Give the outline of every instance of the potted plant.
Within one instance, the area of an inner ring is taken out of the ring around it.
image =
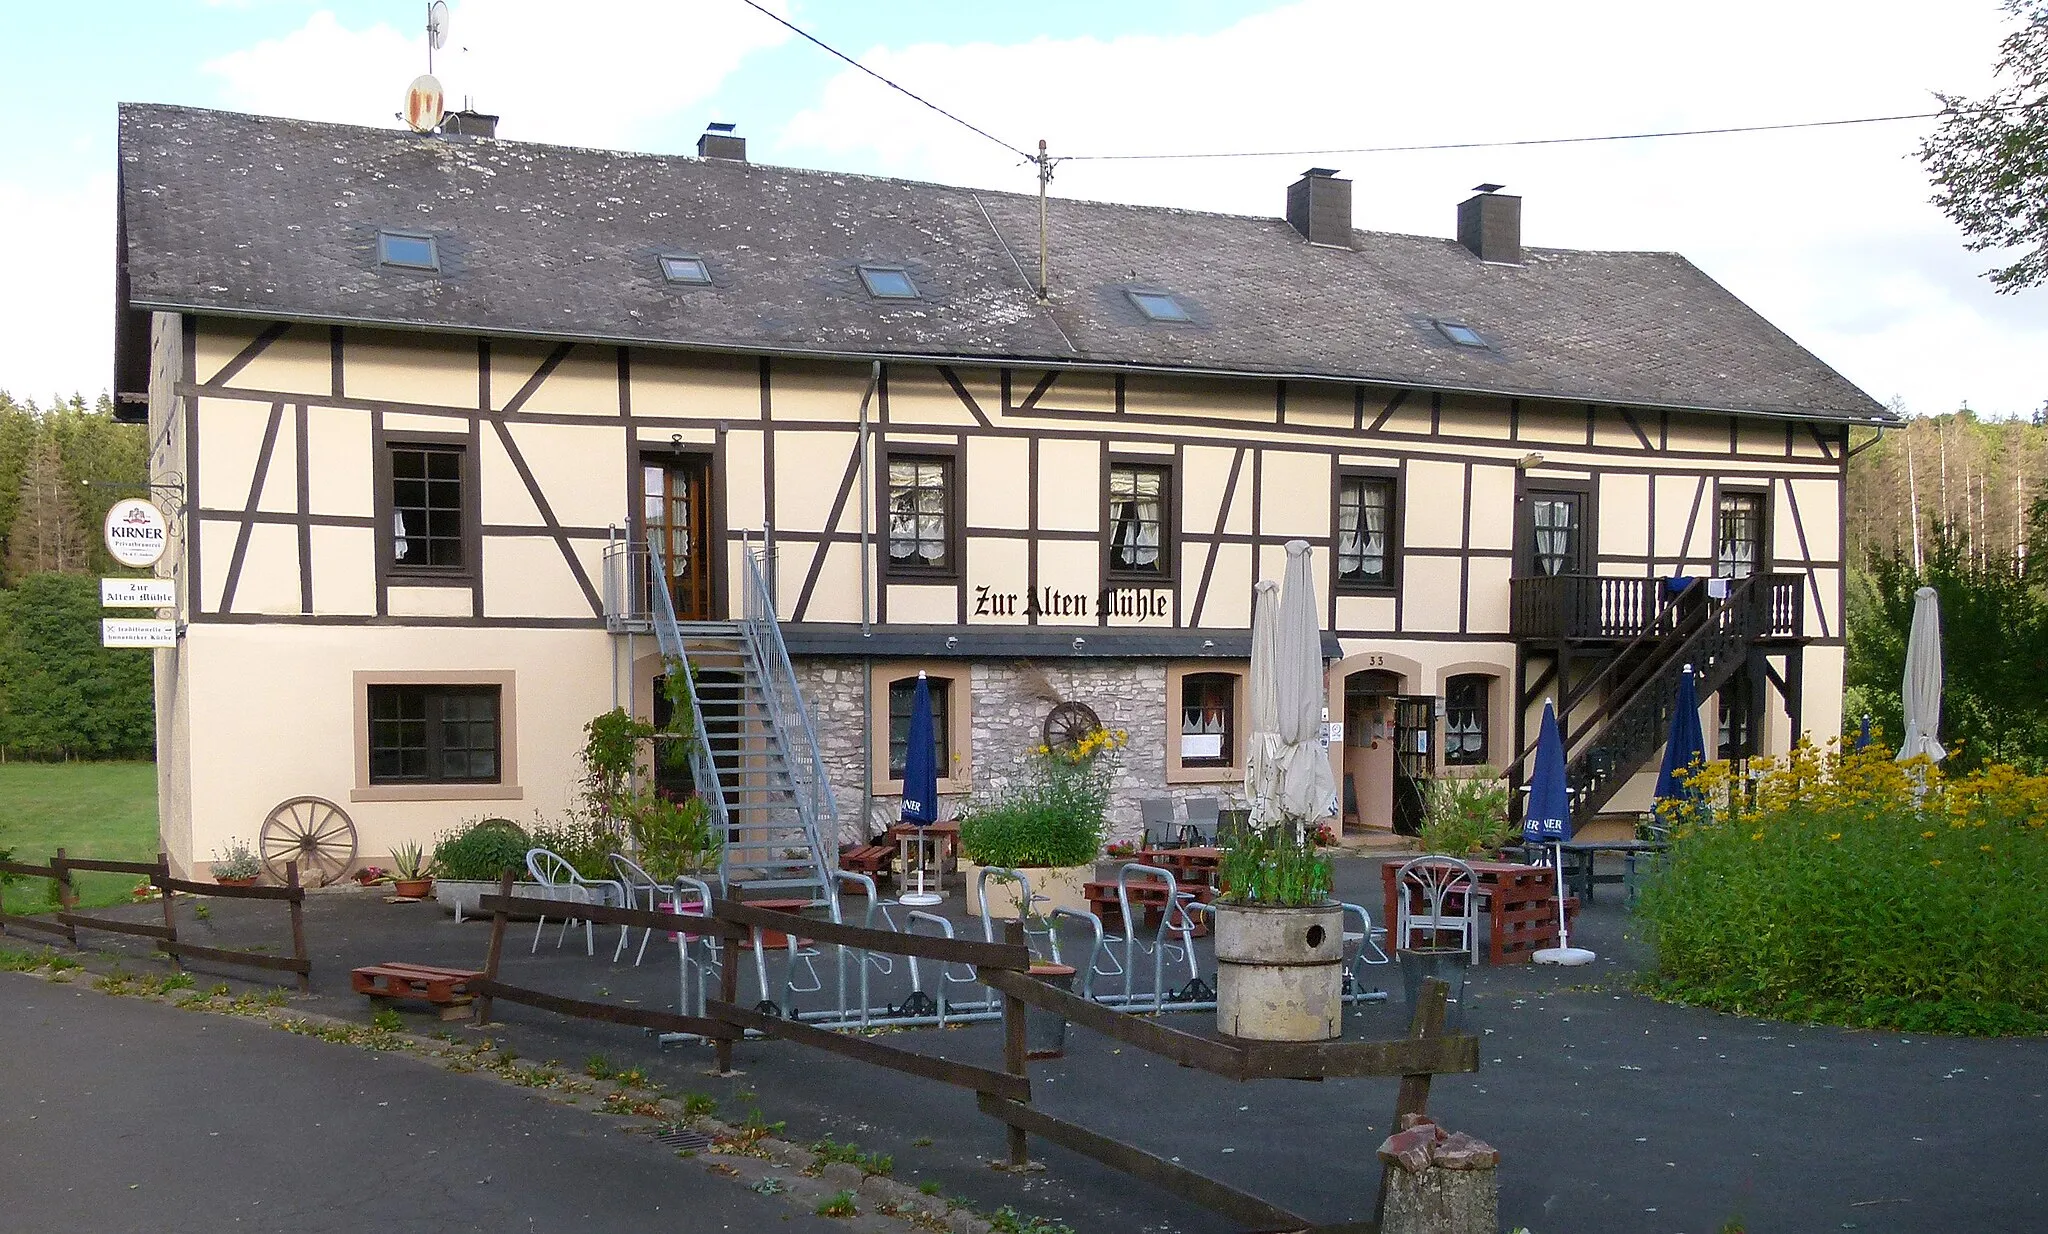
[[[400,898],[423,899],[432,894],[434,881],[429,872],[433,868],[419,841],[409,840],[394,846],[392,851],[394,892]]]
[[[1219,870],[1220,894],[1215,909],[1214,933],[1218,970],[1218,1029],[1228,1035],[1261,1040],[1294,1041],[1328,1040],[1340,1036],[1344,936],[1341,907],[1332,899],[1330,861],[1318,851],[1315,827],[1307,820],[1283,818],[1269,825],[1244,825],[1233,832],[1224,848]]]
[[[1033,897],[1046,897],[1030,907],[1042,914],[1060,906],[1086,911],[1085,885],[1094,873],[1096,856],[1100,850],[1117,753],[1128,739],[1126,732],[1096,729],[1068,747],[1037,746],[1026,759],[1021,774],[990,796],[970,802],[959,823],[969,913],[979,917],[982,903],[975,892],[983,868],[1014,869],[1028,879]],[[1022,889],[1013,879],[990,879],[987,905],[994,916],[1020,916]]]
[[[250,844],[239,837],[232,837],[215,853],[211,868],[214,880],[221,885],[234,886],[255,886],[261,869],[258,857]]]
[[[436,901],[456,914],[457,919],[477,913],[479,896],[496,893],[501,876],[509,870],[519,877],[526,873],[526,854],[534,844],[524,829],[509,819],[487,818],[470,822],[440,836],[430,862],[436,874],[433,892]],[[537,896],[542,892],[538,884],[524,882],[515,884],[514,895]]]

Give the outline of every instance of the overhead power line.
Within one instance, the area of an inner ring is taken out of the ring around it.
[[[1037,157],[1009,143],[888,78],[766,8],[755,0],[741,0],[745,4],[831,55],[936,113],[1028,161],[1037,161]]]
[[[1597,143],[1828,128],[1936,118],[1960,111],[1981,111],[1987,114],[2025,109],[2026,103],[1984,108],[1951,108],[1937,111],[1854,118],[1680,130],[1509,140],[1475,141],[1368,147],[1213,152],[1082,154],[1062,156],[1061,161],[1143,161],[1283,157],[1311,157],[1485,149]]]

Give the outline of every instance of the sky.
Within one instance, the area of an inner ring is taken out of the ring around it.
[[[449,43],[434,64],[449,97],[500,115],[503,138],[687,154],[707,121],[736,122],[754,161],[1021,191],[1035,189],[1034,170],[1010,150],[1049,142],[1055,195],[1277,217],[1287,185],[1308,165],[1334,166],[1354,180],[1356,227],[1449,237],[1458,201],[1483,180],[1524,196],[1524,243],[1543,247],[1677,251],[1870,394],[1914,414],[2027,415],[2048,401],[2048,289],[1998,296],[1982,276],[1996,255],[1972,252],[1938,209],[1913,151],[1933,121],[1597,144],[1392,154],[1263,153],[1526,139],[1852,118],[1934,110],[1934,92],[1984,94],[2006,20],[1996,0],[1725,0],[1715,5],[1467,0],[1452,6],[1360,0],[762,0],[821,39],[994,135],[1001,145],[914,104],[736,0],[450,0]],[[116,103],[132,99],[396,128],[407,83],[426,68],[423,0],[76,0],[0,3],[0,385],[20,398],[103,391],[110,381]],[[1255,152],[1261,157],[1096,161],[1084,155]]]

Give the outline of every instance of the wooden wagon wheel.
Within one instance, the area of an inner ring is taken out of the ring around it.
[[[1044,723],[1043,740],[1045,745],[1056,750],[1071,750],[1085,738],[1101,729],[1102,725],[1096,714],[1085,704],[1070,701],[1060,703],[1051,710]]]
[[[320,797],[295,797],[279,804],[266,816],[259,835],[259,849],[265,869],[279,884],[286,880],[285,863],[297,860],[302,885],[330,886],[345,874],[357,855],[357,833],[353,823],[341,806]]]

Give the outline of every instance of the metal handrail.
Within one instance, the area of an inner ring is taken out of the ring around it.
[[[650,539],[649,546],[650,561],[656,566],[655,584],[647,588],[658,598],[651,607],[658,649],[672,671],[681,671],[688,686],[694,730],[690,759],[693,783],[699,796],[709,801],[717,836],[722,849],[730,832],[731,821],[723,784],[711,754],[711,744],[695,679],[666,581],[668,577],[665,554]]]
[[[768,549],[744,551],[746,569],[743,602],[743,627],[764,686],[764,700],[779,741],[784,745],[793,786],[800,790],[796,795],[822,882],[829,886],[833,876],[824,859],[822,836],[839,836],[839,818],[817,740],[815,727],[789,657],[764,570]]]

